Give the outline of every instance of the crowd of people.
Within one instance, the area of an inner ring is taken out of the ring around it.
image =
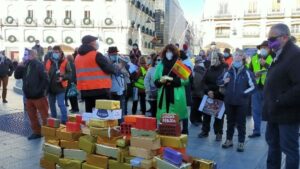
[[[72,113],[79,113],[78,98],[85,102],[85,112],[92,112],[97,99],[111,99],[120,101],[123,115],[128,114],[128,101],[132,100],[131,114],[141,114],[156,117],[159,121],[163,113],[176,113],[182,123],[182,133],[187,134],[189,121],[196,126],[202,124],[201,130],[198,137],[203,139],[209,136],[212,117],[216,141],[222,141],[224,117],[227,123],[226,138],[222,146],[225,150],[233,146],[233,137],[236,126],[238,133],[237,152],[243,152],[245,147],[246,127],[246,118],[247,112],[252,112],[254,124],[253,132],[247,137],[252,138],[260,137],[262,133],[261,128],[262,119],[267,121],[266,139],[269,146],[268,159],[267,164],[269,168],[280,168],[281,152],[286,153],[286,166],[290,169],[296,169],[299,165],[299,144],[298,137],[300,118],[299,110],[300,100],[300,78],[299,74],[300,50],[294,43],[288,27],[283,24],[276,24],[271,28],[268,39],[257,46],[258,52],[247,63],[247,57],[243,50],[236,48],[232,54],[231,49],[225,48],[222,53],[213,41],[209,50],[201,50],[198,56],[192,56],[189,46],[185,44],[181,47],[177,44],[169,44],[159,53],[154,53],[148,56],[143,56],[137,44],[133,44],[129,56],[120,55],[117,46],[111,46],[105,55],[98,52],[99,47],[98,38],[89,35],[82,37],[82,45],[71,55],[65,56],[60,46],[50,47],[42,60],[44,54],[38,43],[28,52],[28,57],[24,57],[23,61],[14,69],[10,61],[0,54],[0,81],[5,87],[8,78],[15,69],[15,79],[23,79],[23,89],[26,100],[26,108],[30,119],[33,132],[29,139],[41,138],[37,112],[41,115],[43,125],[48,117],[48,108],[50,107],[51,117],[57,118],[56,101],[61,113],[61,123],[66,124],[68,99],[70,101]],[[204,96],[223,101],[225,105],[225,115],[220,119],[199,111],[199,106]],[[174,64],[179,60],[192,72],[187,80],[172,71]],[[2,102],[6,102],[6,88],[3,87]],[[150,105],[147,111],[147,101]],[[138,102],[140,106],[140,112],[138,108]]]

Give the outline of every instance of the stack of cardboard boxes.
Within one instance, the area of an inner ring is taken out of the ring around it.
[[[49,169],[152,169],[156,168],[161,169],[183,169],[187,168],[200,169],[211,169],[215,166],[211,161],[193,160],[187,158],[185,151],[187,140],[187,135],[181,135],[179,121],[177,115],[166,114],[162,116],[162,121],[159,125],[159,136],[157,133],[157,122],[155,118],[147,117],[140,115],[129,115],[124,117],[124,121],[119,127],[117,117],[120,112],[120,105],[119,101],[107,100],[96,100],[96,110],[86,118],[79,115],[72,115],[68,116],[68,121],[65,125],[61,125],[57,119],[49,118],[47,125],[42,127],[42,134],[45,138],[45,142],[43,147],[44,155],[41,159],[40,163],[42,168]]]

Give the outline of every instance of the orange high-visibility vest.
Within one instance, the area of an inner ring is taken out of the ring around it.
[[[112,83],[111,76],[103,71],[96,62],[96,58],[97,52],[95,51],[91,51],[84,55],[78,55],[75,60],[76,73],[77,81],[77,86],[78,90],[86,90],[105,89],[109,89],[112,87]]]
[[[61,74],[64,75],[65,73],[66,68],[67,64],[68,63],[66,59],[63,59],[62,64],[61,62],[60,67],[59,69]],[[46,65],[46,71],[49,73],[52,63],[50,60],[47,60]],[[63,80],[61,83],[61,84],[65,89],[68,85],[68,81],[67,80]]]

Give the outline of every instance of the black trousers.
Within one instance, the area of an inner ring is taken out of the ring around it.
[[[223,132],[223,129],[224,117],[224,115],[222,119],[215,118],[214,125],[214,130],[215,134],[221,134],[222,136]],[[210,129],[211,116],[204,113],[203,114],[203,120],[202,127],[202,131],[206,133],[209,133]]]
[[[138,99],[137,101],[133,101],[132,110],[132,114],[133,114],[135,115],[137,111],[138,101],[140,101],[140,105],[141,109],[143,115],[145,115],[146,109],[146,94],[141,92],[142,93],[138,93]]]
[[[95,103],[97,99],[110,99],[109,95],[105,94],[101,94],[103,95],[94,96],[86,97],[83,98],[85,102],[85,108],[86,112],[91,113],[92,113],[92,109],[95,108]]]
[[[71,105],[71,109],[76,112],[80,111],[79,110],[78,103],[77,95],[76,97],[70,97],[69,100]]]
[[[232,140],[234,133],[235,126],[237,127],[238,133],[238,141],[242,143],[245,141],[246,129],[246,119],[247,109],[248,105],[244,105],[238,106],[225,104],[226,108],[227,118],[227,140]]]
[[[188,127],[188,119],[182,119],[182,134],[187,134],[188,135],[189,134]]]
[[[198,109],[202,100],[202,98],[200,97],[193,97],[192,99],[192,103],[191,110],[190,119],[191,123],[192,123],[202,122],[202,118],[203,114],[202,116],[203,113],[200,111]]]
[[[151,114],[152,117],[156,118],[157,106],[157,100],[150,100],[149,102],[150,106],[150,110]]]

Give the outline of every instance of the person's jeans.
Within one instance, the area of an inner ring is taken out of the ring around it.
[[[232,140],[234,134],[235,126],[237,127],[238,133],[238,141],[239,143],[243,143],[245,142],[246,128],[246,115],[247,105],[239,105],[241,106],[230,105],[226,104],[227,122],[227,140]]]
[[[51,117],[56,118],[57,118],[56,103],[57,100],[58,106],[60,108],[61,114],[61,123],[66,123],[67,119],[67,109],[65,105],[65,93],[54,94],[50,94],[49,92],[49,102],[51,113]]]
[[[3,77],[0,77],[0,88],[2,85],[2,99],[3,101],[6,100],[7,93],[7,89],[9,77],[7,76]]]
[[[256,134],[260,134],[261,130],[260,128],[261,128],[262,111],[263,97],[263,91],[261,90],[257,90],[252,96],[252,109],[253,113],[254,127],[253,133]]]
[[[285,168],[288,169],[298,169],[299,167],[299,135],[298,133],[300,124],[280,124],[268,122],[267,125],[265,137],[266,137],[266,141],[269,147],[268,152],[267,165],[267,169],[280,169],[281,167],[281,159],[282,151],[286,156],[286,164]]]

